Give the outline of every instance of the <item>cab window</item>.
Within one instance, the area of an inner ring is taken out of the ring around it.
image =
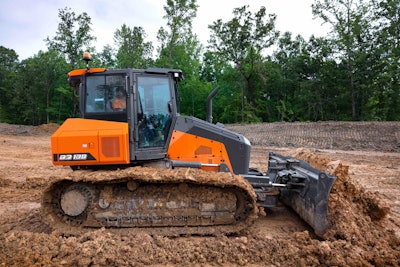
[[[126,100],[125,75],[96,75],[94,76],[88,76],[86,79],[86,91],[85,112],[88,113],[113,112],[124,111],[126,108]]]

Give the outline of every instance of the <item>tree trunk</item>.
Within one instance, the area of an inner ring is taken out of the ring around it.
[[[357,120],[356,105],[356,97],[354,83],[354,78],[352,65],[350,62],[348,66],[349,67],[348,70],[350,84],[351,98],[352,116],[352,120],[355,121]]]

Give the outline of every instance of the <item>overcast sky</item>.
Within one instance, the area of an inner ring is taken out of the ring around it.
[[[114,46],[113,37],[115,30],[120,28],[125,23],[128,27],[142,26],[147,35],[146,41],[152,41],[155,48],[157,47],[156,36],[160,27],[166,25],[163,7],[167,0],[34,0],[30,1],[24,0],[0,0],[0,45],[10,49],[14,49],[19,56],[20,61],[36,54],[41,50],[46,51],[47,49],[44,39],[49,36],[51,38],[55,36],[59,22],[58,10],[69,6],[77,15],[86,12],[92,19],[92,33],[97,39],[95,44],[97,51],[101,51],[104,45],[108,44]],[[210,35],[208,26],[218,19],[222,19],[225,23],[233,17],[232,12],[234,8],[248,5],[253,13],[259,10],[261,6],[265,6],[269,15],[273,13],[277,15],[276,27],[280,32],[289,31],[294,35],[301,34],[306,40],[313,34],[317,36],[324,36],[328,29],[326,25],[321,26],[321,19],[313,19],[311,8],[312,0],[197,0],[198,7],[197,16],[193,21],[193,32],[197,34],[202,44],[206,45]]]

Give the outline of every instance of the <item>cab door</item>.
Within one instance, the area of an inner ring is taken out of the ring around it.
[[[134,115],[131,122],[134,127],[134,141],[133,158],[136,160],[144,160],[161,159],[165,157],[168,146],[168,141],[170,137],[171,126],[176,113],[173,103],[174,93],[172,89],[174,85],[170,74],[160,73],[161,74],[137,73],[133,76],[134,84]]]

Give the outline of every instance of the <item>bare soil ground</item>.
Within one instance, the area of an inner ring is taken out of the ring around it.
[[[314,166],[337,176],[337,180],[332,190],[329,203],[330,219],[332,227],[322,238],[315,235],[309,227],[290,210],[283,206],[262,212],[252,227],[239,235],[231,236],[200,236],[177,237],[150,236],[142,233],[115,232],[104,229],[92,230],[80,235],[68,235],[51,229],[42,219],[39,213],[41,195],[50,180],[70,173],[71,169],[51,166],[50,136],[58,125],[44,125],[35,127],[0,124],[0,266],[216,266],[400,266],[400,122],[322,122],[317,123],[280,123],[245,125],[226,125],[228,129],[244,134],[253,144],[251,166],[265,170],[269,151],[295,156],[309,162]]]

